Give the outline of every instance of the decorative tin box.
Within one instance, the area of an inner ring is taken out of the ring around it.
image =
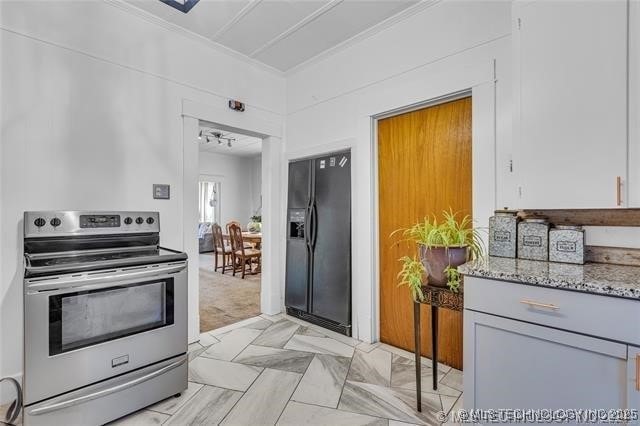
[[[585,244],[585,233],[581,226],[557,226],[549,231],[549,260],[553,262],[558,262],[580,264],[585,264],[585,254],[584,250]]]
[[[503,210],[496,210],[495,215],[489,218],[489,255],[492,256],[516,258],[517,239],[516,239],[518,219],[517,211]]]
[[[549,240],[549,224],[547,220],[543,218],[526,218],[518,224],[518,258],[524,259],[546,261],[548,260]]]

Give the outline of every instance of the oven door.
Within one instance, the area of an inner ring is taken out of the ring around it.
[[[25,280],[25,404],[30,404],[176,356],[187,351],[187,278],[186,261],[116,270]]]

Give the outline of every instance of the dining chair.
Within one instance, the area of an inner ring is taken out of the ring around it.
[[[225,243],[223,238],[222,229],[220,225],[215,222],[212,226],[213,239],[214,247],[214,272],[221,268],[224,275],[227,265],[232,258],[232,249],[230,245]],[[218,255],[221,255],[222,259],[222,265],[218,267]]]
[[[227,234],[231,235],[230,234],[230,227],[231,225],[235,225],[241,228],[242,226],[240,222],[238,221],[233,220],[229,222],[226,225]]]
[[[227,235],[231,235],[230,232],[229,227],[230,229],[230,225],[234,225],[238,226],[241,230],[242,233],[242,226],[240,222],[234,220],[229,222],[226,225]],[[249,242],[245,243],[245,248],[255,248],[255,246],[251,243],[247,243]]]
[[[249,267],[249,273],[253,274],[252,265],[253,260],[256,260],[258,265],[260,265],[261,251],[256,249],[245,247],[242,234],[242,229],[237,224],[229,224],[229,234],[231,243],[233,260],[233,277],[239,269],[242,273],[242,277],[244,280],[247,266]]]

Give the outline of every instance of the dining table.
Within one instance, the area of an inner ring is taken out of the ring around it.
[[[243,242],[246,243],[253,244],[255,249],[261,250],[262,235],[261,232],[256,232],[242,231]],[[261,265],[259,262],[256,268],[252,273],[257,273],[261,272]],[[223,234],[223,241],[227,241],[231,240],[229,234]]]
[[[248,243],[254,244],[256,249],[261,249],[262,236],[262,232],[256,232],[242,231],[243,242]],[[223,234],[223,238],[225,241],[229,241],[229,234]]]

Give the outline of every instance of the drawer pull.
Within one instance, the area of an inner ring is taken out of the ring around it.
[[[560,308],[559,307],[553,304],[549,304],[537,302],[529,300],[524,299],[520,301],[520,303],[534,307],[544,308],[553,310],[557,310]]]
[[[637,354],[636,357],[636,386],[635,384],[636,391],[640,391],[640,354]]]

